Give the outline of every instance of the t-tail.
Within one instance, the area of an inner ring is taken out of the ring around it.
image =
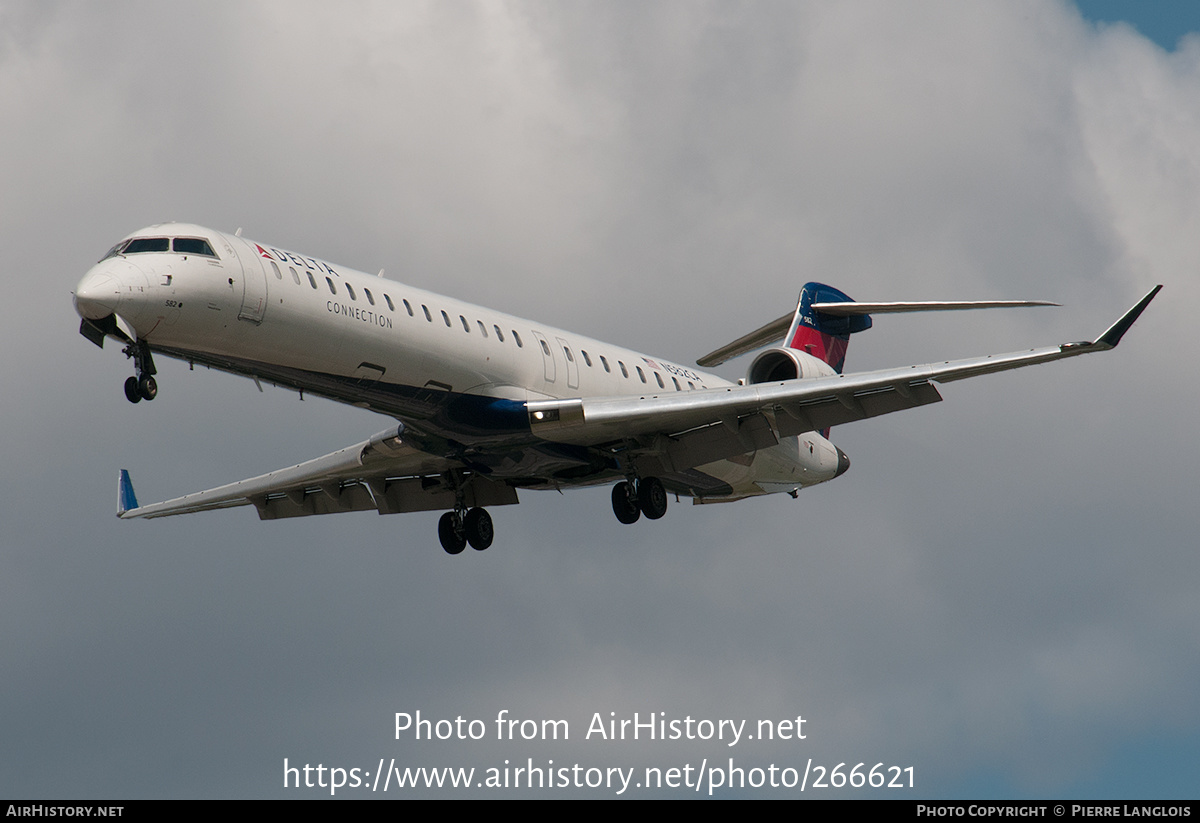
[[[866,314],[836,314],[824,309],[832,304],[854,304],[853,299],[839,290],[821,283],[809,282],[802,289],[791,325],[783,341],[785,347],[804,352],[825,362],[837,372],[842,373],[851,334],[865,331],[872,327],[872,318]]]
[[[872,314],[924,311],[935,311],[1042,306],[1055,306],[1059,304],[1043,301],[941,301],[864,303],[855,301],[839,290],[821,283],[809,282],[802,289],[793,315],[785,315],[698,359],[697,364],[706,367],[715,366],[753,350],[774,344],[782,348],[803,352],[824,362],[838,373],[842,373],[850,335],[872,328]],[[767,369],[771,379],[789,379],[775,377],[773,369]],[[781,344],[778,335],[787,328]]]
[[[1055,306],[1059,304],[1045,301],[936,301],[859,303],[839,290],[821,283],[809,282],[802,289],[791,325],[783,341],[784,347],[806,352],[830,365],[837,372],[842,374],[850,335],[872,328],[872,314],[924,311],[939,311],[1042,306]]]

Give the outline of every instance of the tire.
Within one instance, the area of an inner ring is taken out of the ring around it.
[[[157,384],[155,378],[149,374],[143,374],[137,381],[137,388],[141,398],[151,402],[157,395]]]
[[[637,503],[632,496],[630,484],[623,480],[614,486],[612,492],[612,505],[614,513],[620,522],[627,525],[635,523],[640,518],[641,512]]]
[[[124,382],[124,392],[128,401],[135,404],[140,402],[142,398],[139,388],[139,382],[137,377],[131,376]]]
[[[485,509],[476,507],[470,510],[464,518],[464,528],[467,542],[477,551],[484,551],[493,543],[494,531],[492,519]]]
[[[463,535],[462,525],[460,520],[455,512],[446,512],[439,521],[438,529],[439,539],[443,548],[448,554],[456,555],[462,552],[466,545],[466,539]]]
[[[659,519],[665,515],[668,504],[668,499],[666,491],[661,481],[657,477],[641,478],[638,484],[638,503],[642,512],[648,519],[655,520]]]

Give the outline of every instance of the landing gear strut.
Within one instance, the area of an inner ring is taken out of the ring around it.
[[[157,395],[158,388],[154,375],[156,371],[149,346],[143,339],[130,344],[123,350],[126,355],[134,360],[136,375],[128,378],[123,385],[126,398],[132,403],[137,403],[144,399],[148,401],[153,400]]]
[[[668,503],[667,493],[661,481],[656,476],[619,482],[612,489],[612,506],[617,519],[624,524],[633,524],[643,514],[649,519],[655,520],[665,516]]]

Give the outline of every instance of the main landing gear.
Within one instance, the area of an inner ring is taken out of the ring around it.
[[[644,514],[648,519],[655,520],[665,516],[668,503],[667,493],[661,481],[655,477],[648,477],[619,482],[612,488],[612,506],[617,519],[624,524],[633,524]]]
[[[153,400],[157,395],[158,388],[154,375],[156,371],[148,344],[143,339],[128,345],[124,350],[125,355],[134,360],[136,375],[128,378],[123,385],[126,398],[132,403],[137,403],[144,399],[148,401]]]
[[[462,552],[468,543],[477,551],[486,550],[493,542],[494,532],[492,519],[483,507],[469,509],[464,516],[459,509],[444,513],[439,521],[438,531],[441,544],[445,551],[453,556]]]

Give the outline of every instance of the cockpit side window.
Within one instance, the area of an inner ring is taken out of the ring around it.
[[[213,257],[217,257],[208,241],[202,238],[186,238],[181,237],[172,239],[172,245],[173,251],[180,253],[201,255]]]
[[[157,238],[137,238],[130,240],[121,252],[123,254],[131,254],[157,252],[165,252],[169,251],[169,239],[165,237]]]

